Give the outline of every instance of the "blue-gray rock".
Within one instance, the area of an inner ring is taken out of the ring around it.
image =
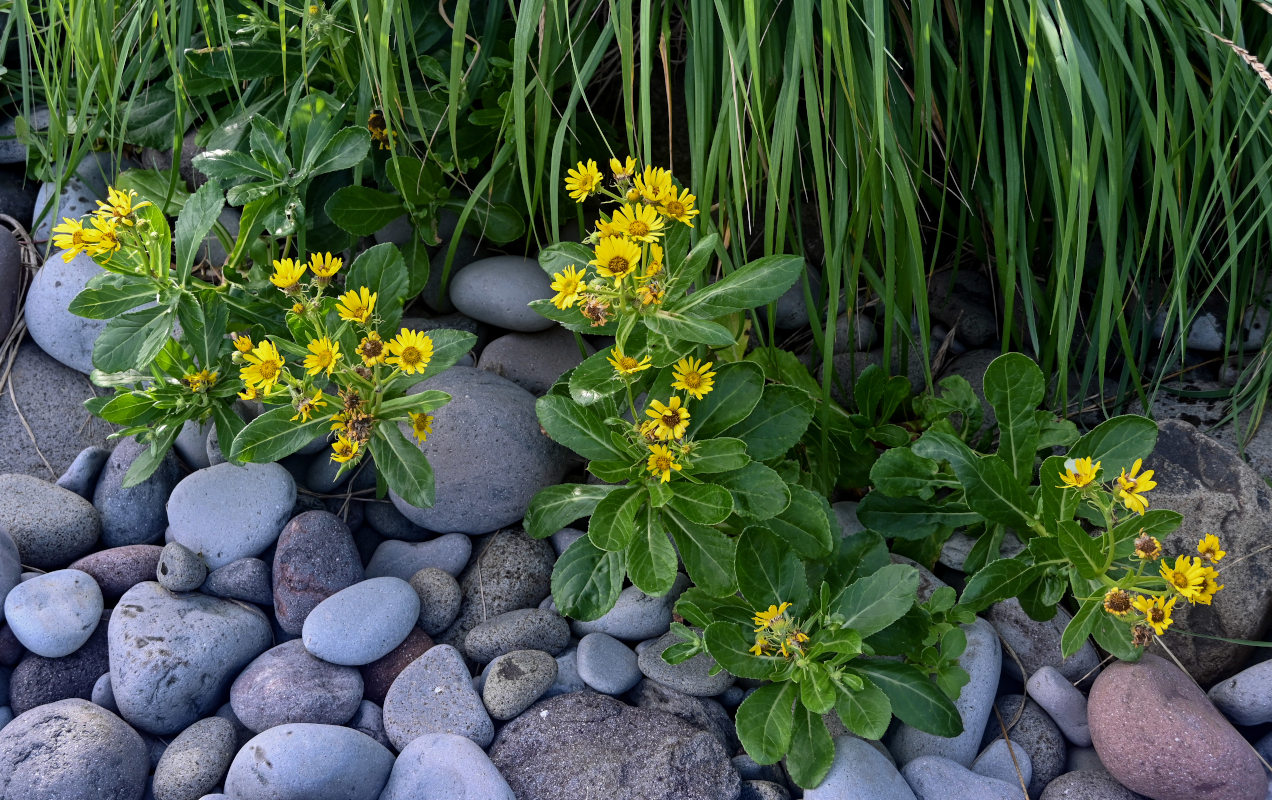
[[[17,116],[4,120],[0,125],[0,163],[9,164],[25,164],[28,158],[28,148],[17,136],[16,130],[17,122]],[[46,130],[49,126],[50,116],[49,110],[44,107],[34,108],[31,115],[23,117],[25,122],[31,130],[38,131]]]
[[[156,580],[165,588],[174,592],[188,592],[200,588],[207,576],[207,567],[199,556],[179,542],[170,542],[164,546],[156,572]]]
[[[224,779],[237,749],[235,728],[228,720],[214,716],[199,720],[180,733],[166,749],[156,765],[153,780],[154,800],[195,800],[216,789]]]
[[[0,331],[8,332],[12,328],[21,294],[20,285],[25,272],[19,247],[15,236],[6,229],[0,236]],[[0,213],[3,213],[2,207],[8,204],[4,195],[11,194],[12,188],[4,185],[10,180],[0,180]]]
[[[394,759],[390,751],[363,733],[345,727],[307,723],[293,723],[272,728],[252,738],[234,757],[225,780],[225,792],[236,800],[377,800],[388,778]]]
[[[59,658],[47,658],[27,651],[5,680],[7,690],[0,698],[0,702],[6,702],[15,714],[21,714],[38,706],[72,698],[91,700],[94,686],[101,674],[109,670],[107,625],[99,625],[87,641],[75,652]]]
[[[1080,747],[1090,746],[1092,741],[1087,712],[1087,698],[1054,668],[1044,666],[1034,673],[1026,683],[1028,693],[1049,715],[1070,742]]]
[[[578,665],[579,675],[589,687],[604,694],[619,695],[634,687],[643,677],[637,663],[637,657],[629,647],[611,636],[601,633],[592,633],[583,637],[578,644]]]
[[[112,453],[109,449],[95,446],[90,446],[83,449],[56,482],[57,486],[72,491],[91,502],[99,473]]]
[[[38,478],[19,474],[0,474],[0,531],[6,531],[16,546],[22,564],[42,569],[51,569],[63,566],[87,553],[97,541],[100,533],[100,517],[96,509],[79,495]],[[6,582],[9,571],[6,566],[1,568]],[[0,563],[9,561],[7,556],[0,556]]]
[[[638,707],[667,712],[716,737],[726,752],[736,752],[741,746],[731,716],[719,702],[709,697],[698,697],[679,692],[655,681],[644,678],[632,689],[628,696],[630,703]]]
[[[579,674],[577,667],[577,647],[569,647],[556,657],[557,665],[557,677],[553,684],[544,694],[544,698],[587,690],[588,687]]]
[[[469,631],[485,620],[511,610],[536,607],[550,591],[551,572],[556,559],[555,553],[546,541],[531,539],[521,530],[505,530],[492,535],[459,578],[462,597],[460,613],[455,622],[439,638],[440,642],[457,646],[462,645]]]
[[[242,558],[209,572],[199,591],[214,596],[244,601],[262,605],[272,605],[271,572],[268,564],[257,558]]]
[[[407,637],[419,617],[419,599],[407,581],[392,577],[370,578],[340,591],[318,604],[305,620],[302,630],[303,643],[310,653],[334,664],[357,666],[371,663],[390,652]]]
[[[784,784],[786,780],[780,763],[763,765],[757,764],[745,751],[731,759],[731,763],[743,780],[762,780]]]
[[[464,654],[478,663],[486,663],[501,655],[517,650],[542,650],[553,656],[560,653],[570,642],[570,629],[564,619],[554,612],[537,609],[519,609],[494,616],[475,626],[467,635],[464,642]]]
[[[552,544],[558,555],[562,554],[568,547],[580,538],[586,536],[586,532],[578,529],[566,527],[553,534],[550,538]]]
[[[63,569],[44,574],[18,584],[7,595],[4,602],[5,618],[14,634],[29,651],[48,658],[60,658],[78,650],[89,638],[97,627],[104,607],[103,597],[99,587],[91,576],[79,570]]]
[[[754,780],[743,780],[738,800],[790,800],[790,795],[786,787],[768,781]]]
[[[683,574],[678,574],[671,590],[665,595],[658,597],[648,596],[635,587],[628,587],[621,592],[615,606],[599,618],[589,621],[577,621],[573,623],[573,631],[580,637],[594,632],[605,633],[615,638],[627,641],[642,641],[660,636],[667,631],[672,620],[672,606],[690,582]]]
[[[450,298],[456,309],[473,319],[513,331],[534,332],[556,326],[554,322],[536,313],[527,305],[533,300],[550,298],[553,293],[550,287],[551,279],[539,266],[535,260],[518,256],[497,256],[473,262],[453,277],[450,287]]]
[[[789,330],[808,327],[809,321],[809,314],[804,295],[803,280],[798,280],[775,301],[774,323],[778,329]],[[804,272],[808,277],[811,285],[812,297],[817,298],[821,292],[821,272],[811,265],[806,265]]]
[[[434,538],[436,533],[416,525],[404,516],[390,500],[363,503],[366,522],[378,533],[387,539],[394,539],[409,542],[419,542]]]
[[[98,679],[93,686],[90,698],[93,703],[100,706],[113,713],[118,713],[118,707],[115,701],[112,687],[110,681],[110,676],[109,672],[105,672]]]
[[[955,703],[963,723],[963,734],[950,738],[937,736],[904,724],[896,725],[888,747],[899,765],[904,765],[921,756],[941,756],[965,767],[970,766],[980,749],[980,743],[992,708],[1001,670],[1001,648],[995,631],[989,623],[979,618],[974,623],[962,626],[967,638],[967,647],[958,663],[971,676]]]
[[[91,575],[98,584],[107,603],[113,606],[128,589],[140,582],[154,580],[162,548],[156,545],[131,545],[126,547],[111,548],[95,552],[73,562],[69,568],[81,570]]]
[[[78,219],[97,210],[96,201],[105,195],[104,187],[98,188],[99,181],[86,180],[78,175],[73,175],[67,179],[59,194],[57,183],[47,181],[41,185],[37,193],[32,219],[33,227],[31,233],[34,241],[41,243],[50,241],[52,237],[52,228],[62,223],[65,218]]]
[[[713,675],[709,672],[716,666],[715,660],[703,652],[680,664],[672,665],[663,660],[662,653],[670,646],[681,640],[669,631],[638,654],[638,668],[647,677],[685,694],[703,697],[718,695],[734,683],[734,676],[722,668]]]
[[[393,576],[406,580],[422,569],[432,567],[458,577],[471,557],[472,539],[464,534],[450,533],[428,541],[416,542],[399,541],[391,539],[380,543],[367,565],[367,577]]]
[[[540,701],[501,729],[488,754],[519,800],[550,800],[591,797],[613,800],[736,800],[740,792],[740,779],[716,738],[667,713],[627,706],[613,697],[585,691]]]
[[[273,560],[273,602],[277,619],[281,628],[290,634],[300,634],[306,618],[322,601],[363,579],[362,562],[349,528],[337,516],[325,511],[309,511],[297,515],[288,522],[279,537]]]
[[[349,721],[357,710],[363,694],[363,681],[358,669],[326,662],[310,654],[299,639],[277,645],[263,653],[250,663],[235,680],[230,689],[230,702],[235,714],[246,727],[257,733],[278,725],[301,722],[342,725]]]
[[[1017,657],[1004,659],[1005,672],[1018,680],[1022,680],[1044,666],[1055,667],[1067,680],[1075,682],[1084,679],[1088,687],[1099,667],[1099,658],[1088,640],[1069,658],[1061,658],[1061,635],[1073,617],[1063,608],[1058,607],[1051,620],[1040,622],[1029,617],[1015,597],[992,605],[984,615]]]
[[[146,746],[140,735],[116,715],[83,699],[74,698],[44,705],[18,716],[0,731],[0,796],[20,800],[141,800],[145,790],[150,765]]]
[[[353,717],[346,723],[346,727],[362,732],[387,748],[392,746],[384,729],[383,712],[380,706],[369,700],[363,699]]]
[[[446,275],[448,291],[457,273],[474,261],[475,256],[481,248],[477,241],[470,236],[463,234],[454,237],[443,232],[439,226],[439,235],[444,241],[430,259],[430,268],[426,285],[420,296],[429,309],[448,316],[460,316],[449,314],[455,308],[447,292],[442,291],[443,277]],[[446,267],[452,245],[456,248],[448,273]]]
[[[451,394],[451,402],[434,412],[433,432],[419,446],[434,467],[437,500],[430,509],[415,508],[390,491],[395,507],[414,523],[430,530],[476,534],[491,532],[521,520],[532,497],[543,487],[559,483],[570,463],[569,453],[540,430],[533,395],[507,379],[470,367],[454,367],[411,388],[410,393],[433,389]],[[472,453],[483,453],[483,458],[473,459]]]
[[[305,476],[304,484],[312,491],[319,493],[333,493],[346,484],[353,473],[348,471],[338,477],[336,476],[343,464],[333,461],[327,453],[323,452],[318,454],[310,460]]]
[[[415,591],[420,601],[420,614],[417,624],[423,631],[431,636],[441,633],[453,623],[459,612],[462,596],[458,581],[450,573],[435,567],[425,567],[411,576],[408,582]]]
[[[1050,782],[1062,773],[1077,768],[1067,765],[1067,759],[1071,754],[1059,729],[1043,709],[1030,699],[1021,710],[1021,703],[1026,700],[1022,694],[1000,695],[995,702],[997,714],[991,714],[982,741],[982,748],[1002,736],[1004,724],[1013,743],[1022,747],[1029,755],[1033,776],[1029,783],[1030,796],[1039,795]]]
[[[493,724],[481,699],[473,687],[468,670],[459,651],[447,645],[438,645],[431,648],[402,671],[391,685],[383,705],[385,730],[395,748],[401,751],[413,740],[425,734],[450,733],[469,738],[484,749],[489,745],[494,735]]]
[[[203,469],[212,465],[208,452],[207,444],[208,438],[215,429],[215,424],[210,420],[202,424],[187,419],[173,444],[173,448],[189,468],[193,470]]]
[[[482,689],[482,698],[488,712],[493,719],[504,721],[511,719],[519,714],[540,698],[556,680],[557,664],[552,655],[541,650],[525,649],[510,652],[499,656],[491,662],[488,674]]]
[[[91,258],[81,252],[68,262],[64,261],[62,251],[56,251],[36,274],[28,291],[25,313],[29,334],[45,353],[65,365],[86,374],[93,370],[92,351],[96,340],[107,324],[107,320],[95,320],[76,316],[68,310],[72,300],[84,289],[92,278],[106,273]]]
[[[940,756],[926,755],[914,759],[902,768],[902,774],[919,800],[1023,800],[1024,795],[1020,786],[977,774],[961,764]]]
[[[875,345],[877,340],[877,333],[874,321],[862,313],[855,312],[840,314],[837,320],[834,354],[871,350]]]
[[[997,739],[978,755],[971,767],[972,771],[983,776],[997,779],[1010,784],[1028,787],[1032,780],[1032,764],[1027,751],[1019,744],[1002,739]]]
[[[175,734],[217,707],[232,680],[244,666],[271,645],[272,633],[268,621],[260,611],[237,602],[192,593],[175,596],[155,582],[141,582],[129,590],[119,601],[108,625],[111,681],[122,716],[138,728],[157,735]]]
[[[1039,797],[1039,800],[1145,800],[1141,796],[1123,786],[1104,770],[1098,771],[1073,771],[1060,775],[1050,783]]]
[[[515,795],[483,750],[467,738],[451,734],[440,733],[424,735],[412,741],[399,755],[379,800],[516,800]]]
[[[566,371],[578,365],[588,355],[594,353],[594,348],[584,342],[584,352],[580,352],[580,341],[573,332],[558,325],[538,333],[509,333],[492,341],[483,348],[477,367],[508,379],[537,396],[544,395]]]
[[[205,445],[205,459],[207,462],[207,466],[211,466],[222,463],[226,463],[226,459],[221,447],[218,435],[214,426],[208,433]]]
[[[216,569],[240,558],[257,556],[275,542],[288,519],[296,498],[295,482],[285,468],[275,463],[236,465],[224,463],[191,473],[176,485],[166,505],[172,537],[203,557],[209,569]]]
[[[22,222],[33,219],[36,199],[39,191],[39,182],[24,175],[13,172],[5,171],[0,173],[0,212]]]
[[[4,602],[10,592],[20,582],[22,570],[18,549],[10,535],[5,532],[5,527],[2,520],[0,520],[0,622],[4,619],[3,614]]]
[[[1272,721],[1272,661],[1262,661],[1216,684],[1209,690],[1208,695],[1217,708],[1236,724],[1247,726]]]

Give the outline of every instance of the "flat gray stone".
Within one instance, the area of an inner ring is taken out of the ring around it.
[[[73,562],[69,568],[82,570],[92,576],[98,584],[107,603],[113,606],[128,589],[141,582],[154,580],[162,548],[156,545],[131,545],[97,551]]]
[[[382,708],[374,702],[363,699],[353,717],[346,723],[346,727],[352,728],[369,736],[388,749],[392,746],[384,729]]]
[[[1217,708],[1236,724],[1250,726],[1272,721],[1272,661],[1263,661],[1248,668],[1227,679],[1215,684],[1207,694]]]
[[[517,650],[536,650],[545,651],[553,656],[560,653],[570,642],[570,629],[564,619],[554,612],[538,609],[519,609],[495,616],[477,625],[470,631],[465,639],[464,654],[478,663],[486,663],[501,655]]]
[[[1021,787],[978,774],[950,759],[938,756],[926,755],[912,760],[902,768],[902,774],[919,800],[1023,800]]]
[[[258,558],[242,558],[209,572],[200,589],[203,593],[219,597],[244,601],[266,606],[273,605],[273,596],[271,586],[271,572],[268,564]]]
[[[1099,668],[1099,658],[1089,640],[1083,643],[1077,652],[1068,658],[1061,658],[1061,635],[1073,617],[1063,608],[1057,606],[1055,616],[1044,622],[1035,621],[1027,615],[1016,597],[993,605],[985,611],[985,616],[1023,665],[1024,675],[1014,658],[1004,656],[1003,665],[1007,673],[1020,681],[1045,666],[1056,668],[1068,681],[1078,681],[1085,678],[1085,685],[1089,686]]]
[[[293,723],[272,728],[252,738],[234,757],[225,780],[226,793],[239,800],[377,800],[393,766],[394,758],[390,751],[365,734],[346,727],[306,723]]]
[[[390,687],[383,706],[385,730],[396,749],[402,751],[413,740],[426,734],[449,733],[466,737],[482,748],[489,746],[494,734],[493,724],[480,697],[473,687],[467,667],[458,651],[447,645],[436,645],[404,669]]]
[[[514,650],[492,660],[482,691],[482,699],[491,717],[497,720],[504,721],[514,718],[542,696],[556,679],[557,665],[555,658],[549,653],[539,650]]]
[[[288,634],[299,635],[307,617],[322,601],[362,580],[364,576],[363,567],[355,541],[347,525],[336,516],[326,511],[308,511],[297,515],[288,522],[279,536],[273,560],[272,579],[272,601],[279,626]]]
[[[574,632],[581,637],[591,633],[604,633],[624,641],[642,641],[660,636],[667,631],[672,620],[672,609],[679,596],[690,583],[683,574],[678,574],[671,590],[661,597],[649,597],[634,586],[623,589],[614,607],[596,620],[586,621],[574,621],[572,625]]]
[[[915,800],[915,795],[890,759],[864,740],[848,735],[834,738],[835,753],[831,768],[823,782],[814,788],[806,789],[803,800]]]
[[[166,501],[180,479],[180,472],[175,455],[169,452],[152,475],[136,486],[124,488],[122,484],[129,469],[136,460],[148,451],[149,445],[140,444],[134,438],[123,438],[116,446],[100,475],[93,494],[93,504],[101,514],[102,542],[108,547],[154,543],[160,540],[168,523]]]
[[[176,485],[167,503],[167,512],[172,538],[203,557],[209,569],[216,569],[240,558],[257,556],[276,541],[290,514],[296,498],[295,482],[285,468],[275,463],[236,465],[225,463],[194,472]]]
[[[164,752],[155,768],[153,782],[154,800],[195,800],[212,791],[221,784],[236,752],[236,733],[233,725],[225,719],[213,716],[195,722],[175,738]]]
[[[469,632],[480,623],[494,616],[517,609],[536,607],[550,592],[551,572],[556,559],[555,553],[546,541],[531,539],[521,530],[505,530],[492,535],[459,578],[462,597],[460,612],[454,623],[437,640],[459,647]]]
[[[431,636],[441,633],[453,623],[459,612],[462,596],[458,581],[450,574],[436,567],[425,567],[412,575],[408,582],[416,592],[420,602],[420,614],[417,624],[423,631]]]
[[[578,664],[579,674],[589,687],[604,694],[619,695],[634,687],[643,677],[637,663],[637,656],[629,647],[611,636],[601,633],[592,633],[583,637],[578,644]]]
[[[16,546],[22,564],[43,569],[62,567],[89,552],[98,539],[100,532],[100,515],[93,506],[77,494],[40,479],[20,474],[1,474],[0,479],[0,531],[7,532]]]
[[[580,351],[579,340],[574,333],[560,326],[553,327],[538,333],[510,333],[493,340],[482,349],[477,367],[508,379],[537,396],[544,395],[565,372],[581,363],[584,357],[596,351],[584,341],[584,352]]]
[[[207,468],[212,465],[207,446],[208,437],[215,431],[215,424],[210,420],[201,425],[193,420],[187,420],[184,424],[175,441],[173,447],[176,452],[190,469],[195,470]]]
[[[267,650],[250,663],[235,680],[230,689],[230,702],[235,714],[247,728],[257,733],[278,725],[301,722],[340,725],[347,723],[357,710],[363,695],[363,678],[356,668],[329,663],[311,655],[299,640],[290,640]]]
[[[516,800],[515,795],[483,750],[467,738],[451,734],[439,733],[420,736],[411,742],[399,755],[379,800],[493,800]]]
[[[449,296],[456,309],[473,319],[513,331],[532,332],[545,330],[557,324],[537,313],[527,306],[533,300],[549,298],[554,294],[550,287],[551,279],[539,266],[537,261],[519,256],[497,256],[471,262],[451,280]]]
[[[557,677],[553,684],[544,694],[545,698],[587,690],[588,687],[579,674],[577,667],[577,647],[569,647],[556,657],[557,665]]]
[[[71,313],[68,309],[73,299],[85,288],[91,279],[106,272],[89,257],[81,252],[66,263],[63,258],[63,251],[55,251],[45,262],[34,278],[28,292],[25,310],[25,317],[30,335],[45,353],[65,365],[87,375],[93,370],[92,355],[95,342],[106,326],[107,320],[86,319]]]
[[[471,555],[472,542],[470,537],[458,532],[440,536],[430,541],[414,542],[387,540],[379,545],[367,565],[367,577],[392,576],[407,580],[422,569],[430,567],[438,569],[457,577],[463,570]]]
[[[681,640],[669,631],[640,652],[638,658],[639,669],[647,677],[685,694],[706,697],[720,694],[733,684],[735,677],[722,668],[713,675],[709,674],[716,661],[703,652],[680,664],[672,665],[663,660],[662,654],[667,648]]]
[[[79,570],[63,569],[44,574],[18,584],[6,595],[4,603],[5,619],[16,637],[30,651],[46,658],[59,658],[75,652],[87,641],[99,624],[104,606],[103,596],[97,584],[91,576]]]
[[[971,767],[972,771],[983,776],[997,779],[1010,784],[1029,786],[1032,780],[1032,765],[1028,752],[1018,744],[1002,739],[996,739],[976,758]]]
[[[1069,741],[1079,747],[1091,746],[1091,736],[1087,712],[1087,698],[1053,667],[1042,667],[1029,678],[1026,685],[1029,694],[1049,715]]]
[[[1067,765],[1067,761],[1078,748],[1069,749],[1059,729],[1047,714],[1036,702],[1029,700],[1022,711],[1021,704],[1025,699],[1021,694],[1000,695],[995,704],[998,714],[990,716],[982,742],[982,747],[1002,738],[1003,725],[1008,726],[1008,733],[1013,744],[1020,746],[1028,753],[1033,773],[1029,785],[1030,796],[1040,795],[1044,788],[1061,773],[1075,769]]]
[[[371,663],[390,652],[404,640],[414,627],[419,615],[419,599],[406,581],[391,576],[366,580],[339,591],[321,602],[305,619],[301,636],[307,650],[317,657],[335,664],[358,666]]]
[[[91,501],[99,474],[111,454],[110,449],[94,446],[90,446],[83,449],[57,481],[56,485],[74,492],[87,500]]]
[[[207,567],[199,556],[179,542],[170,542],[164,546],[156,571],[156,580],[165,588],[174,592],[188,592],[200,588],[207,576]]]
[[[105,672],[98,679],[93,686],[90,698],[93,703],[100,706],[113,713],[118,714],[118,707],[115,701],[112,687],[110,681],[110,676],[109,672]]]

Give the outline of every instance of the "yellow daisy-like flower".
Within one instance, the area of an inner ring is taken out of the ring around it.
[[[308,422],[313,412],[317,409],[327,405],[321,390],[315,390],[314,395],[307,397],[302,395],[295,403],[294,408],[298,413],[289,420],[294,421],[300,419],[304,422]]]
[[[672,388],[683,391],[697,399],[700,400],[713,389],[713,379],[716,373],[710,370],[713,364],[689,357],[685,357],[679,360],[673,368],[673,375],[675,379],[672,384]]]
[[[640,190],[634,186],[630,187],[624,195],[624,199],[628,202],[634,203],[641,200],[642,196]]]
[[[778,618],[783,616],[786,610],[791,606],[791,602],[783,602],[780,606],[774,605],[770,605],[767,611],[758,611],[753,617],[753,621],[756,626],[755,632],[759,632],[773,627]]]
[[[1160,575],[1173,590],[1191,602],[1201,593],[1205,583],[1204,570],[1199,559],[1180,555],[1172,568],[1165,560],[1159,567]]]
[[[240,399],[247,400],[255,400],[258,396],[257,389],[253,386],[247,386],[243,391],[238,393],[237,395]]]
[[[272,284],[285,291],[294,291],[306,271],[306,265],[291,258],[286,258],[273,261],[274,272],[269,279]]]
[[[52,228],[54,246],[66,251],[63,256],[64,261],[68,262],[81,252],[87,250],[89,246],[95,242],[99,235],[95,230],[84,228],[81,220],[63,217],[63,223]]]
[[[1210,563],[1217,563],[1226,555],[1226,551],[1220,549],[1220,543],[1217,536],[1213,534],[1207,534],[1200,541],[1198,545],[1198,551],[1202,559]]]
[[[336,274],[344,263],[340,257],[333,257],[330,252],[321,254],[315,253],[311,255],[309,266],[310,271],[318,278],[328,280]]]
[[[385,355],[384,343],[377,332],[372,331],[357,344],[356,352],[361,358],[365,366],[369,367],[384,363]]]
[[[246,334],[241,334],[235,333],[231,335],[232,342],[236,350],[240,353],[246,353],[251,352],[254,346],[250,337]]]
[[[113,218],[93,217],[90,223],[95,230],[85,233],[85,252],[94,257],[109,254],[119,250],[121,246],[118,236],[117,223]]]
[[[581,202],[601,188],[602,176],[594,159],[589,159],[586,164],[580,160],[575,169],[568,170],[565,186],[570,197],[577,202]]]
[[[1156,487],[1156,483],[1152,480],[1154,470],[1148,470],[1139,475],[1142,464],[1142,459],[1136,459],[1129,475],[1125,470],[1116,478],[1117,488],[1116,494],[1122,501],[1126,508],[1140,515],[1144,514],[1148,507],[1148,500],[1142,495]]]
[[[422,413],[409,413],[412,429],[412,433],[418,441],[423,442],[426,440],[428,434],[432,432],[433,415]]]
[[[344,435],[340,435],[332,446],[333,453],[331,457],[332,461],[343,463],[347,462],[356,457],[359,451],[359,445],[357,441],[349,438]]]
[[[570,308],[580,299],[584,276],[574,265],[568,265],[563,272],[554,273],[550,288],[557,293],[550,299],[553,305],[560,309]]]
[[[204,392],[215,384],[219,372],[204,369],[198,372],[183,375],[182,382],[194,393]]]
[[[325,372],[328,376],[336,365],[340,357],[340,346],[338,342],[333,343],[328,336],[309,342],[307,348],[311,355],[305,356],[303,364],[309,375],[315,375],[320,372]]]
[[[1214,594],[1223,589],[1223,585],[1218,584],[1217,580],[1219,576],[1218,571],[1208,565],[1202,568],[1204,582],[1200,592],[1195,600],[1195,602],[1210,606]]]
[[[275,345],[267,340],[262,342],[249,353],[244,355],[244,359],[249,365],[241,369],[240,377],[248,387],[259,390],[263,393],[267,393],[274,384],[278,382],[281,375],[284,362]]]
[[[664,441],[682,439],[686,431],[690,416],[688,409],[682,407],[680,396],[673,396],[666,405],[657,400],[651,401],[651,407],[645,412],[656,424],[655,431],[658,437]]]
[[[306,306],[302,302],[294,303],[291,309],[291,313],[298,316],[304,314],[306,310]]]
[[[433,354],[433,343],[430,337],[419,332],[402,328],[398,336],[388,343],[388,349],[392,355],[385,360],[388,364],[396,366],[409,375],[424,372]]]
[[[674,186],[667,195],[661,200],[660,208],[663,214],[689,226],[693,227],[692,218],[700,213],[694,206],[697,198],[687,190],[683,190],[678,196]]]
[[[650,446],[650,453],[647,464],[647,469],[652,475],[660,476],[660,482],[669,482],[672,471],[681,471],[682,465],[676,462],[676,456],[665,445],[655,444]]]
[[[637,294],[642,306],[659,305],[662,303],[665,293],[663,289],[655,283],[650,285],[640,286],[637,290]]]
[[[1103,607],[1109,613],[1119,617],[1124,617],[1132,608],[1130,595],[1124,590],[1115,588],[1108,591],[1103,600]]]
[[[641,249],[636,243],[622,237],[613,236],[602,239],[595,249],[595,258],[590,264],[595,265],[600,274],[619,283],[639,265],[641,260]]]
[[[1067,459],[1064,465],[1066,470],[1065,474],[1061,475],[1062,485],[1056,488],[1071,488],[1080,489],[1092,483],[1100,470],[1102,462],[1092,462],[1091,458]]]
[[[369,115],[367,128],[372,140],[376,142],[380,150],[391,150],[398,133],[388,131],[386,120],[381,110],[377,109]]]
[[[671,173],[666,169],[658,167],[646,166],[641,175],[636,177],[634,189],[642,199],[649,203],[654,204],[660,203],[664,198],[674,192]]]
[[[630,180],[635,173],[637,165],[636,159],[628,155],[623,162],[616,158],[609,159],[609,166],[613,176],[616,181],[623,181]]]
[[[640,280],[647,281],[652,279],[662,273],[664,266],[663,262],[664,258],[663,248],[654,242],[649,245],[649,260],[645,267]]]
[[[1172,622],[1171,613],[1178,597],[1173,596],[1168,600],[1160,596],[1149,597],[1145,596],[1137,596],[1132,600],[1134,608],[1144,614],[1147,622],[1153,629],[1157,635],[1162,635]]]
[[[1135,553],[1138,558],[1145,561],[1150,561],[1155,560],[1161,556],[1162,552],[1162,547],[1160,541],[1154,537],[1142,534],[1136,538],[1134,543]]]
[[[97,201],[98,209],[95,213],[102,217],[111,219],[127,226],[131,226],[135,223],[129,217],[138,209],[150,205],[150,201],[134,202],[137,195],[134,190],[122,191],[113,187],[107,187],[107,202]]]
[[[651,366],[651,357],[647,355],[640,359],[622,353],[616,345],[607,359],[617,374],[624,376],[631,375],[647,369]]]
[[[378,294],[370,292],[365,286],[355,290],[350,290],[339,297],[337,308],[340,319],[364,324],[370,321]]]
[[[616,211],[610,222],[610,230],[616,230],[634,241],[645,242],[652,242],[662,235],[665,224],[661,216],[652,206],[644,205],[628,205]]]

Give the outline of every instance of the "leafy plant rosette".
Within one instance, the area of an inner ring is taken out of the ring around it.
[[[582,245],[558,243],[539,256],[557,295],[532,305],[573,331],[612,334],[616,341],[565,374],[537,404],[538,419],[547,434],[588,460],[587,470],[601,482],[546,487],[533,498],[524,521],[529,535],[541,539],[586,516],[588,534],[571,544],[557,561],[552,578],[553,598],[563,615],[594,620],[614,606],[626,580],[649,596],[668,593],[682,564],[693,585],[680,596],[675,611],[695,628],[676,623],[679,641],[663,654],[672,664],[705,652],[736,675],[772,681],[743,702],[736,717],[740,739],[757,763],[772,763],[784,757],[798,784],[818,784],[830,768],[834,745],[821,715],[835,710],[851,731],[879,738],[894,715],[936,735],[957,735],[962,725],[951,701],[967,678],[955,661],[966,645],[952,589],[917,603],[918,572],[911,565],[891,564],[881,536],[870,533],[841,540],[825,497],[809,488],[796,450],[814,415],[816,400],[809,388],[769,380],[781,359],[721,361],[735,350],[740,313],[774,300],[797,280],[803,261],[785,255],[759,259],[709,282],[707,271],[720,245],[713,233],[688,246],[694,196],[675,186],[666,170],[613,159],[608,182],[592,162],[580,163],[565,184],[576,202],[601,193],[616,203]],[[895,410],[899,399],[870,402],[872,413]],[[862,386],[888,391],[886,379],[873,372]],[[876,429],[865,417],[857,421],[862,442]]]
[[[174,228],[155,204],[138,198],[135,192],[110,188],[109,199],[87,222],[67,219],[54,230],[66,261],[83,251],[106,270],[73,300],[69,310],[83,317],[108,320],[93,349],[94,383],[115,388],[115,396],[90,399],[86,405],[94,414],[123,428],[116,436],[134,436],[150,447],[130,466],[123,485],[134,486],[154,473],[186,422],[214,423],[224,456],[232,462],[274,462],[329,433],[336,434],[331,457],[346,471],[371,452],[384,483],[413,505],[430,506],[435,496],[431,469],[421,450],[407,439],[403,429],[422,441],[430,430],[430,412],[450,400],[443,392],[412,390],[415,385],[450,366],[472,347],[473,335],[458,331],[397,331],[408,281],[400,253],[390,244],[365,249],[346,270],[342,258],[326,253],[275,259],[269,278],[240,285],[213,273],[208,281],[191,274],[197,251],[225,203],[219,185],[214,179],[185,200]],[[233,408],[239,400],[260,401],[266,409],[246,424]]]

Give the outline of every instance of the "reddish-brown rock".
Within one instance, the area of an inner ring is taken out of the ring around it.
[[[361,671],[364,684],[364,698],[382,706],[388,691],[393,682],[404,669],[434,645],[433,640],[417,627],[412,629],[403,642],[383,657],[362,667]]]
[[[1212,704],[1203,691],[1174,664],[1148,653],[1137,663],[1117,663],[1107,668],[1096,678],[1089,697],[1088,714],[1093,744],[1106,768],[1123,785],[1154,800],[1247,800],[1266,797],[1267,783],[1255,750]]]
[[[288,522],[279,536],[273,563],[273,594],[275,613],[280,627],[288,633],[299,635],[309,614],[322,600],[364,579],[364,570],[352,535],[342,519],[326,511],[308,511],[298,515]]]
[[[106,605],[112,605],[131,587],[141,582],[155,580],[157,567],[163,547],[150,544],[135,544],[110,548],[87,555],[71,564],[69,568],[81,570],[92,576],[100,586]]]

